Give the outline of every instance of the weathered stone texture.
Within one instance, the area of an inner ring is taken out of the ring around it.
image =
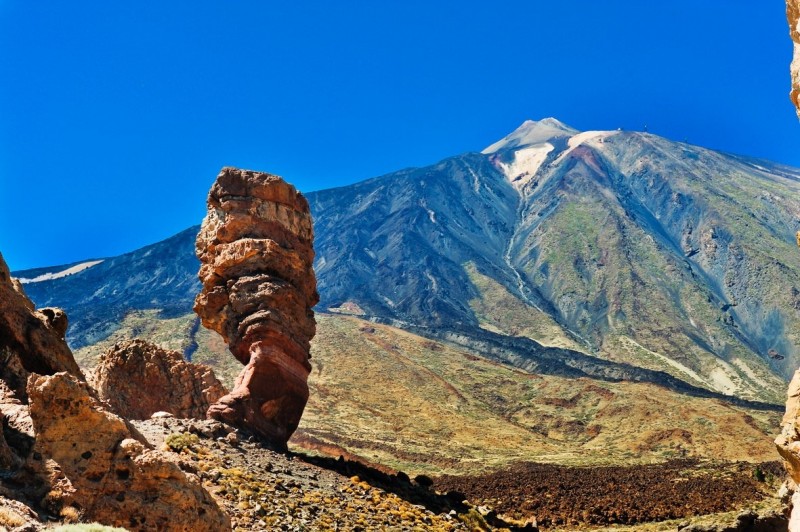
[[[100,398],[107,402],[114,412],[128,419],[148,419],[156,412],[168,412],[179,418],[205,419],[208,407],[228,392],[208,366],[185,361],[179,352],[166,350],[142,340],[137,339],[118,343],[107,350],[102,356],[90,379]]]
[[[108,411],[93,395],[87,384],[66,373],[58,373],[52,376],[31,376],[28,387],[31,416],[36,434],[36,441],[30,465],[50,488],[43,503],[58,510],[71,505],[87,520],[124,527],[130,530],[213,531],[230,529],[229,519],[197,481],[189,478],[163,453],[150,449],[145,439],[124,419]]]
[[[313,228],[308,203],[294,187],[275,175],[224,167],[211,189],[208,198],[208,212],[197,239],[196,252],[202,264],[199,275],[203,288],[196,300],[195,309],[205,326],[220,333],[228,344],[233,355],[246,366],[238,378],[233,391],[210,408],[208,416],[253,430],[274,443],[284,445],[297,427],[308,397],[307,379],[311,369],[309,359],[310,340],[315,335],[315,323],[312,308],[319,300],[313,268]]]
[[[49,375],[65,370],[83,380],[82,374],[64,338],[67,327],[67,317],[60,309],[46,308],[36,310],[33,304],[25,294],[20,283],[11,277],[8,267],[0,253],[0,377],[17,395],[20,399],[24,399],[27,379],[30,373]]]

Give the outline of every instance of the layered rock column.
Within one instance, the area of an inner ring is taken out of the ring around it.
[[[798,116],[800,119],[800,0],[787,0],[787,18],[789,23],[790,33],[792,39],[794,43],[794,58],[791,65],[792,81],[792,90],[790,94],[790,98],[797,109]]]
[[[315,335],[315,322],[312,308],[319,300],[313,268],[313,229],[308,203],[296,189],[275,175],[224,167],[209,193],[207,214],[197,238],[196,249],[201,265],[199,277],[204,287],[195,302],[195,310],[205,326],[221,334],[235,357],[245,365],[232,392],[210,407],[208,416],[236,426],[248,428],[275,444],[283,447],[297,427],[308,398],[307,379],[311,369],[309,361],[310,340]]]

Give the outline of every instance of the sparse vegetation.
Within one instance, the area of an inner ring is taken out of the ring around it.
[[[650,384],[602,381],[533,375],[498,364],[459,349],[383,325],[369,324],[372,333],[362,334],[366,322],[354,317],[318,315],[318,334],[312,349],[311,399],[292,444],[334,455],[348,453],[415,474],[491,470],[534,457],[540,461],[573,465],[629,464],[661,461],[671,457],[702,457],[758,461],[771,459],[774,455],[770,432],[778,429],[780,414],[733,407],[717,400],[687,397]],[[708,431],[707,422],[712,419],[717,426],[715,434]],[[382,377],[391,373],[391,381]]]
[[[23,517],[13,510],[9,508],[4,507],[0,507],[0,527],[5,527],[10,529],[15,528],[21,526],[27,522]]]
[[[178,453],[186,451],[195,451],[199,441],[199,439],[197,435],[189,433],[172,433],[165,438],[165,445],[171,450]]]
[[[123,528],[108,526],[97,523],[84,523],[80,524],[71,524],[59,526],[53,529],[53,532],[128,532],[127,529]]]

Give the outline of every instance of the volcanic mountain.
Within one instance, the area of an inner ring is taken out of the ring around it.
[[[694,395],[729,395],[748,400],[781,403],[786,379],[800,362],[800,258],[794,236],[800,224],[800,170],[760,160],[726,154],[640,132],[616,131],[577,131],[552,118],[524,122],[517,130],[479,153],[460,154],[427,167],[404,170],[348,186],[307,194],[315,221],[319,311],[357,315],[460,346],[526,370],[550,374],[653,382]],[[183,336],[181,345],[191,357],[199,333],[190,306],[199,286],[193,244],[196,226],[167,240],[120,257],[54,268],[15,272],[36,304],[63,306],[73,322],[67,337],[73,348],[86,348],[112,335],[127,318],[141,330],[150,319],[172,320]]]

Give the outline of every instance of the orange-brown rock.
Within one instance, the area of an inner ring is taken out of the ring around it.
[[[784,464],[791,479],[795,485],[800,485],[800,369],[794,375],[788,389],[787,396],[786,410],[781,425],[781,432],[775,441],[779,454],[784,458]]]
[[[60,309],[44,308],[37,311],[17,280],[11,278],[8,267],[0,253],[0,379],[6,382],[19,398],[24,400],[27,378],[30,373],[49,375],[65,370],[83,380],[82,374],[64,338],[67,326],[66,316]]]
[[[31,376],[28,386],[30,412],[36,434],[36,440],[30,464],[50,489],[43,499],[43,505],[57,512],[71,505],[84,519],[134,530],[205,531],[230,530],[230,521],[196,479],[190,479],[162,452],[150,449],[145,439],[124,419],[108,411],[94,395],[88,385],[67,373],[58,373],[52,376]]]
[[[787,509],[791,513],[790,520],[790,531],[800,532],[800,491],[798,487],[800,483],[800,369],[794,375],[790,383],[787,394],[786,410],[781,425],[781,432],[775,441],[778,452],[783,459],[784,466],[789,476],[787,487],[792,496],[791,503]]]
[[[0,445],[0,470],[12,470],[22,463],[22,460],[29,452],[34,440],[33,426],[29,413],[28,405],[19,400],[14,392],[0,379],[0,438],[5,443]]]
[[[209,409],[209,416],[231,424],[249,428],[277,445],[284,445],[296,428],[308,398],[309,343],[315,332],[313,307],[319,300],[312,264],[314,258],[312,221],[307,201],[294,187],[275,175],[224,167],[211,189],[208,198],[208,212],[197,238],[196,248],[201,264],[199,275],[203,288],[196,300],[195,309],[205,326],[220,333],[228,344],[233,355],[245,365],[232,391]]]
[[[168,412],[179,418],[205,419],[208,407],[228,392],[209,366],[185,361],[179,352],[164,349],[145,341],[137,339],[115,344],[104,353],[90,378],[90,382],[102,400],[106,401],[114,412],[128,419],[147,419],[157,411]]]
[[[798,117],[800,117],[800,0],[787,0],[787,18],[789,23],[790,33],[792,39],[794,43],[794,58],[791,65],[792,83],[792,90],[790,94],[790,98],[797,109]]]

